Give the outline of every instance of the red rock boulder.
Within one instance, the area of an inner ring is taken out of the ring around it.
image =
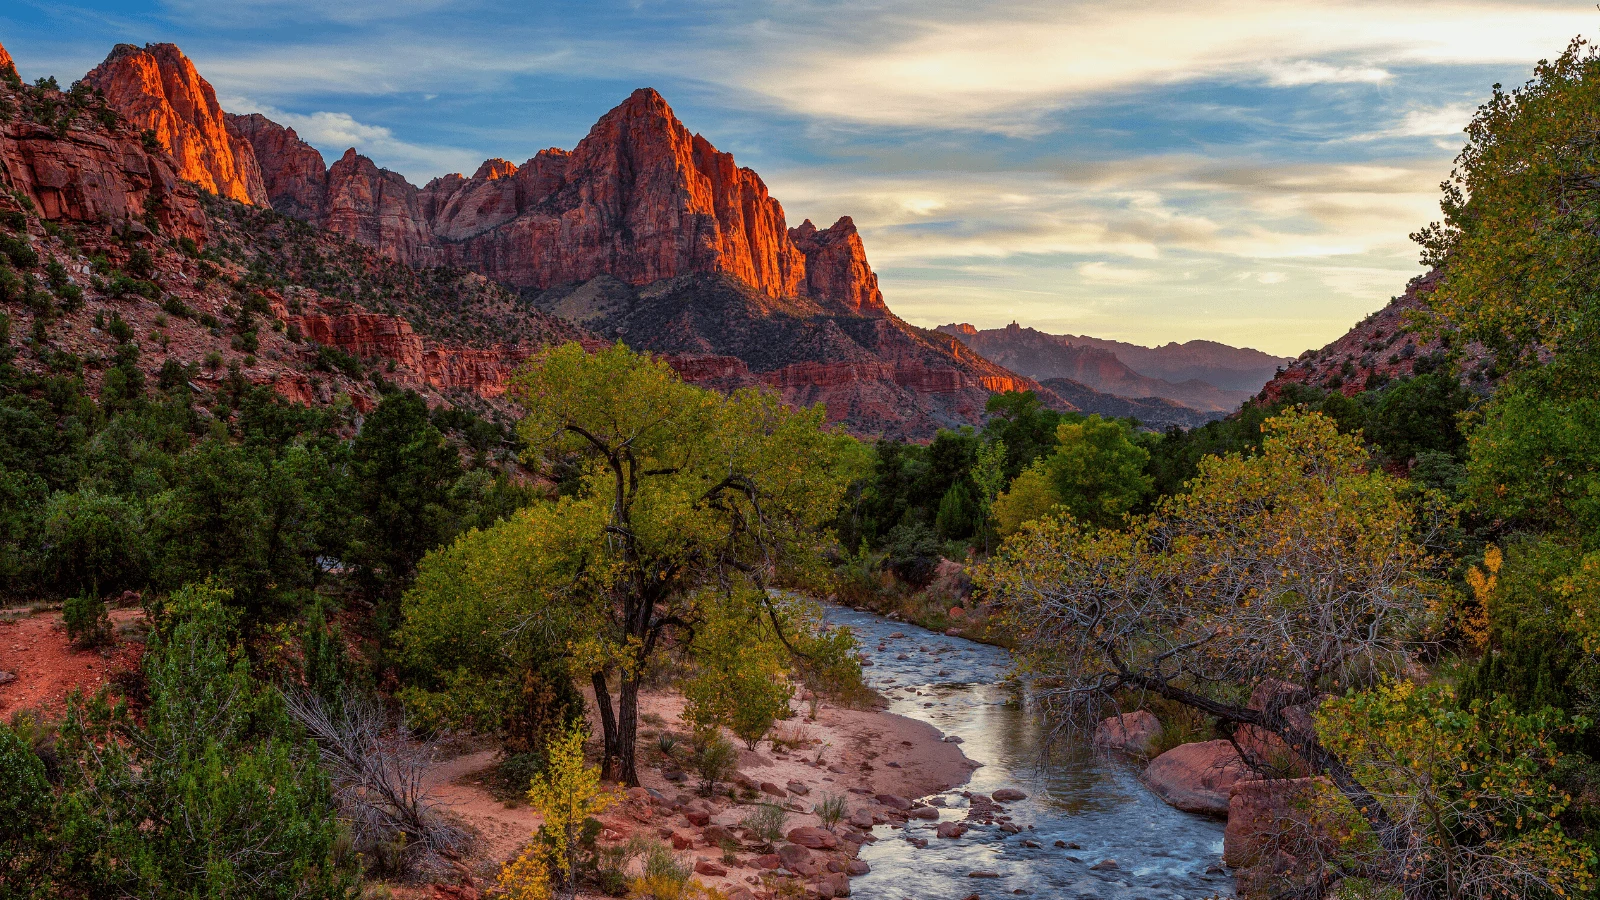
[[[1237,781],[1255,776],[1226,739],[1205,742],[1184,744],[1162,754],[1150,763],[1143,776],[1145,782],[1157,796],[1178,809],[1222,817],[1228,814],[1231,788]]]
[[[1093,742],[1096,747],[1119,751],[1146,758],[1153,754],[1162,735],[1161,723],[1154,714],[1146,710],[1138,710],[1107,718],[1100,722],[1095,731]]]

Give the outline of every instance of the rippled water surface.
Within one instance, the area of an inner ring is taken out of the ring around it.
[[[1010,667],[1008,651],[837,606],[828,610],[830,621],[851,626],[874,665],[864,670],[868,683],[889,699],[891,712],[932,723],[946,734],[961,738],[964,753],[980,765],[969,784],[941,795],[950,808],[940,812],[944,820],[964,818],[962,790],[985,793],[1011,786],[1028,793],[1028,800],[1005,805],[1023,832],[1010,836],[995,826],[976,825],[959,839],[940,839],[933,834],[934,822],[911,822],[903,830],[881,825],[874,831],[879,840],[861,851],[872,872],[852,881],[853,896],[867,900],[998,898],[1022,894],[1044,897],[1167,900],[1232,896],[1232,878],[1220,867],[1223,822],[1181,812],[1164,804],[1139,783],[1133,762],[1106,758],[1084,747],[1057,747],[1041,767],[1042,727],[1014,687],[1001,683]],[[906,841],[907,836],[928,839],[927,849],[918,849]],[[971,878],[971,872],[998,873],[998,878]],[[1039,842],[1038,849],[1023,846],[1024,839]]]

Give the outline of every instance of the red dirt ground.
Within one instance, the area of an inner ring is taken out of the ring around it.
[[[74,650],[68,640],[59,611],[44,611],[29,615],[26,610],[11,610],[7,616],[0,616],[0,671],[14,674],[16,679],[0,685],[0,720],[8,721],[17,710],[36,709],[53,718],[65,711],[66,699],[75,688],[90,693],[107,683],[120,671],[130,671],[136,668],[144,646],[119,634],[114,645],[95,650]],[[120,633],[122,626],[142,620],[141,609],[111,610],[112,622]]]

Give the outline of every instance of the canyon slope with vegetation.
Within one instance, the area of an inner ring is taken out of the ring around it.
[[[921,812],[883,789],[934,790],[943,776],[901,770],[937,756],[941,772],[963,770],[954,746],[869,709],[853,635],[824,626],[812,597],[829,597],[1015,646],[1057,734],[1093,733],[1124,712],[1165,730],[1146,778],[1164,797],[1229,815],[1226,857],[1248,897],[1596,897],[1600,850],[1600,767],[1592,724],[1600,686],[1600,242],[1593,229],[1600,57],[1577,44],[1518,91],[1496,91],[1475,117],[1437,224],[1418,232],[1429,274],[1348,335],[1277,370],[1245,351],[1168,354],[1021,329],[922,331],[887,311],[852,222],[790,229],[758,178],[682,126],[654,91],[637,91],[575,147],[415,187],[352,152],[334,164],[263,116],[230,116],[176,47],[122,45],[81,82],[24,84],[0,58],[0,669],[0,897],[346,897],[395,893],[737,898],[845,895],[872,827]],[[512,827],[448,816],[436,797],[490,787],[527,802]],[[801,727],[854,717],[859,742],[894,732],[897,757],[822,747]],[[801,780],[768,785],[739,770],[777,759]],[[824,793],[811,773],[857,792]],[[1217,791],[1217,764],[1239,776]]]

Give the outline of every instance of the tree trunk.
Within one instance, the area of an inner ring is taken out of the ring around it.
[[[628,787],[639,786],[636,770],[635,755],[637,724],[638,681],[634,676],[622,674],[619,689],[619,716],[617,726],[618,743],[619,781]]]
[[[617,778],[616,773],[613,768],[618,759],[618,729],[604,672],[596,670],[592,675],[592,682],[595,695],[595,702],[601,718],[603,743],[601,771],[606,777]]]

